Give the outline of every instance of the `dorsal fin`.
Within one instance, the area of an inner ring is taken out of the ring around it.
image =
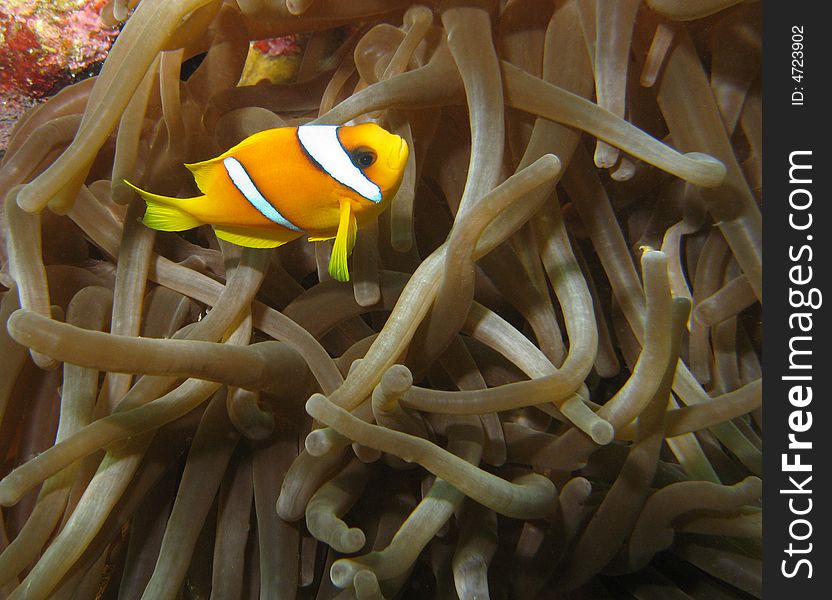
[[[204,195],[210,195],[216,177],[227,177],[226,171],[223,165],[223,161],[226,157],[235,155],[243,149],[256,144],[277,144],[279,140],[275,139],[280,135],[281,129],[270,129],[253,134],[219,156],[208,160],[184,165],[192,172],[197,185]]]

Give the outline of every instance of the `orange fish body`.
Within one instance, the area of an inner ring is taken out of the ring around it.
[[[142,196],[148,206],[144,221],[147,226],[164,231],[179,231],[205,224],[212,225],[218,237],[242,246],[268,248],[275,247],[305,235],[312,241],[336,238],[329,269],[333,278],[348,280],[347,258],[353,247],[357,229],[374,219],[385,210],[400,185],[409,151],[403,139],[372,123],[353,126],[308,125],[267,130],[253,135],[216,158],[188,165],[203,196],[181,199],[156,195],[131,186]]]

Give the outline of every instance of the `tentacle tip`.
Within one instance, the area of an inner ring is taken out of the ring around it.
[[[303,3],[291,0],[287,0],[286,5],[287,9],[290,14],[294,16],[298,16],[302,15],[306,11],[308,7]]]
[[[304,517],[303,511],[298,511],[293,497],[291,493],[288,493],[282,489],[275,503],[275,510],[277,514],[283,521],[290,522],[295,522]]]
[[[122,23],[126,21],[128,16],[128,9],[126,4],[122,5],[117,2],[114,2],[112,10],[113,18],[115,18],[118,22]]]
[[[21,308],[12,312],[7,319],[6,325],[6,329],[10,336],[17,342],[22,345],[26,345],[24,341],[22,341],[24,328],[22,329],[23,325],[20,323],[25,323],[29,310]]]
[[[433,12],[429,7],[419,4],[409,7],[404,16],[403,24],[411,28],[415,23],[420,22],[431,23],[433,20]]]
[[[744,479],[740,484],[744,489],[751,496],[759,497],[762,493],[763,488],[762,485],[762,480],[758,477],[753,475]]]
[[[47,371],[55,370],[63,363],[53,358],[30,349],[30,356],[38,368]]]
[[[0,481],[0,506],[5,507],[9,507],[14,505],[21,499],[21,494],[15,490],[16,483],[15,478],[16,479],[14,471]]]
[[[317,393],[313,393],[307,401],[305,405],[306,410],[308,414],[314,418],[317,418],[317,415],[322,407],[322,403],[326,402],[326,398],[323,394]]]
[[[366,537],[363,531],[357,528],[352,528],[344,531],[340,537],[338,550],[345,553],[352,553],[360,551],[366,543]]]
[[[562,494],[566,487],[569,486],[573,493],[578,496],[585,498],[589,496],[592,490],[592,483],[586,477],[580,476],[576,476],[569,480],[564,486],[564,490],[561,491]]]
[[[613,181],[622,182],[631,180],[635,174],[635,166],[632,161],[626,159],[622,159],[617,168],[616,168],[610,172],[610,177]]]
[[[596,149],[594,156],[594,164],[601,169],[610,169],[614,167],[618,161],[619,153],[618,149],[607,145],[600,145]]]
[[[359,368],[363,360],[362,358],[358,358],[354,360],[353,360],[348,370],[348,377],[353,374],[355,370]]]
[[[409,389],[413,383],[413,377],[411,372],[405,365],[395,364],[386,371],[382,378],[383,387],[393,393],[403,393]]]
[[[700,171],[695,179],[692,179],[691,182],[706,188],[717,187],[723,183],[727,173],[727,169],[723,162],[708,154],[697,152],[690,152],[685,154],[686,157],[696,162],[700,167]]]
[[[339,588],[344,589],[350,586],[356,570],[348,559],[335,560],[330,569],[330,578],[333,584]]]
[[[672,302],[678,311],[686,313],[686,315],[690,313],[692,302],[690,298],[683,296],[673,296]],[[694,319],[700,320],[704,324],[710,324],[709,317],[707,313],[698,317],[696,312],[694,312]]]
[[[308,453],[313,456],[318,457],[325,455],[332,449],[332,446],[329,439],[324,435],[318,432],[321,430],[315,430],[310,432],[305,439],[304,446]]]
[[[655,265],[659,266],[667,263],[667,254],[661,251],[647,246],[642,246],[641,249],[643,253],[641,257],[642,270],[649,268]]]
[[[31,183],[20,186],[17,190],[13,188],[9,195],[12,196],[16,191],[16,203],[19,208],[28,213],[40,213],[47,204],[40,195],[31,193]]]
[[[545,161],[543,164],[546,168],[551,169],[556,174],[560,172],[562,168],[562,163],[559,157],[554,154],[549,153],[542,156],[540,160]]]
[[[602,420],[593,424],[589,432],[591,437],[596,444],[603,445],[609,444],[614,439],[614,429],[609,422]]]

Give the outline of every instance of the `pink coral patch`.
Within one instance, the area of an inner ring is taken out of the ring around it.
[[[5,147],[10,127],[26,107],[33,105],[72,81],[80,73],[104,59],[118,31],[105,27],[100,20],[99,12],[107,0],[52,0],[48,2],[36,0],[4,0],[0,16],[0,102],[0,149]]]

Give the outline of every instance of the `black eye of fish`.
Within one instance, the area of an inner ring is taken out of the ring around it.
[[[372,150],[366,149],[359,149],[353,153],[353,162],[361,169],[371,166],[376,160],[376,154]]]

